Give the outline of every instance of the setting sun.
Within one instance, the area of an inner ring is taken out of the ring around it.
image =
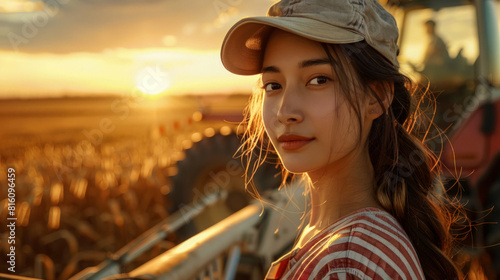
[[[161,93],[167,90],[171,85],[171,81],[167,73],[158,66],[148,66],[139,70],[135,78],[135,84],[138,89],[142,92],[149,95],[156,95]]]

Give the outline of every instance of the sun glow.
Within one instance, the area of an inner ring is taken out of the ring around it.
[[[164,92],[171,87],[171,81],[166,71],[162,70],[159,66],[148,66],[139,70],[135,78],[135,84],[138,89],[142,92],[149,95],[156,95]]]
[[[165,94],[174,95],[180,94],[227,93],[250,93],[258,78],[254,76],[239,76],[229,73],[221,64],[219,50],[165,49],[109,49],[99,53],[41,54],[35,54],[0,50],[0,86],[0,97],[26,97],[80,95],[124,94],[134,94],[141,92],[151,97]],[[24,83],[26,79],[30,80],[29,84]]]
[[[37,2],[25,0],[3,0],[0,4],[0,13],[14,13],[41,11],[44,7],[44,2],[38,1]]]

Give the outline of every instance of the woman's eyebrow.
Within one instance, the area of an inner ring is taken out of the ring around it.
[[[277,67],[273,66],[270,66],[262,68],[261,73],[265,73],[270,72],[275,73],[279,73],[280,71]]]
[[[318,65],[331,64],[331,61],[327,58],[322,58],[320,59],[316,59],[306,60],[299,63],[299,67],[302,68],[304,68]],[[264,67],[261,72],[264,73],[269,73],[267,72],[276,73],[280,73],[280,71],[278,67],[272,66],[267,66],[269,67]]]
[[[320,58],[322,59],[318,59],[306,60],[304,61],[299,64],[299,67],[302,68],[319,65],[327,64],[331,64],[331,61],[327,58]]]

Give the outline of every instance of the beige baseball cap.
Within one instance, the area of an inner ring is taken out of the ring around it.
[[[266,41],[274,27],[318,42],[342,44],[359,42],[364,40],[393,64],[399,68],[397,58],[398,48],[397,44],[398,36],[397,24],[393,16],[389,13],[375,0],[282,0],[271,6],[266,17],[254,17],[244,18],[235,24],[227,33],[222,45],[221,54],[222,63],[230,72],[241,75],[252,75],[261,73],[263,53]]]

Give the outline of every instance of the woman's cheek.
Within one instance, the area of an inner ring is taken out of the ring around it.
[[[264,103],[262,115],[263,117],[264,128],[270,139],[273,139],[274,134],[274,129],[276,121],[276,116],[273,116],[271,111],[271,107],[265,105],[269,105],[268,103]]]
[[[265,128],[268,133],[275,130],[277,125],[277,105],[272,98],[267,98],[265,97],[263,101],[262,113],[264,125],[265,125]]]

